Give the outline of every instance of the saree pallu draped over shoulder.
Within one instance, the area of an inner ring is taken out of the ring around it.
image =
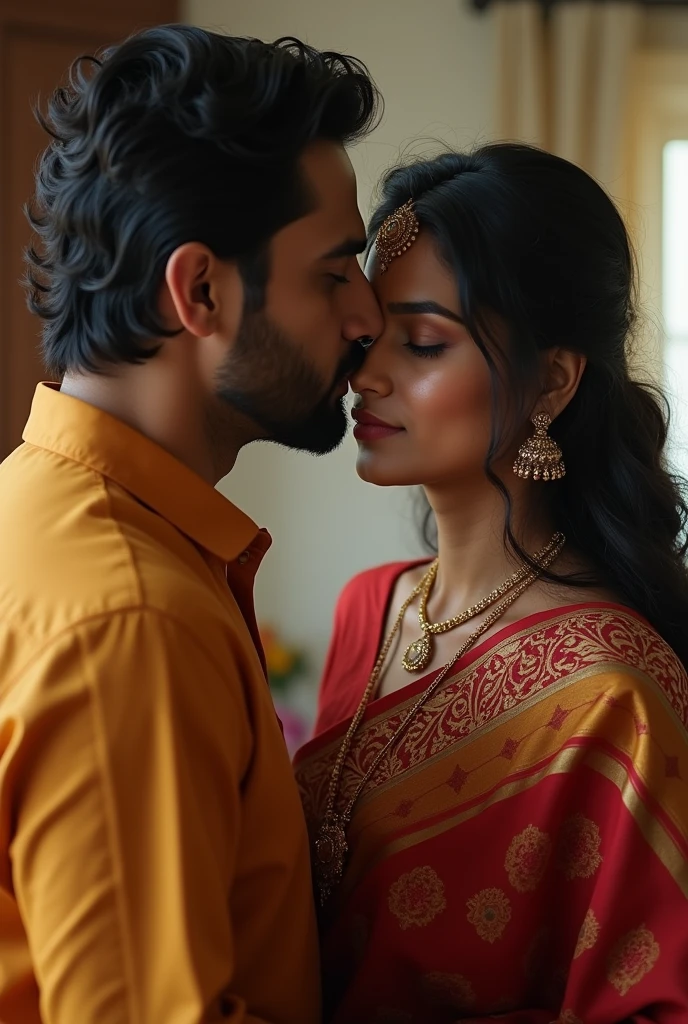
[[[327,1019],[338,1024],[430,1024],[495,1019],[512,1024],[616,1024],[620,1022],[686,1024],[688,1015],[688,678],[674,654],[644,620],[613,604],[562,609],[521,621],[476,648],[433,696],[383,762],[356,805],[348,833],[350,852],[343,882],[326,907],[321,927]],[[348,757],[338,802],[343,804],[431,676],[371,703]],[[310,829],[322,819],[333,765],[351,715],[307,744],[297,759],[297,774]],[[336,691],[337,658],[330,657],[328,690]],[[361,665],[361,692],[370,666]]]

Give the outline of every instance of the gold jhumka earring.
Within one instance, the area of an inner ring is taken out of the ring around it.
[[[513,468],[514,473],[521,478],[548,481],[559,480],[565,476],[566,470],[561,449],[557,443],[546,433],[552,421],[550,416],[544,412],[540,412],[533,417],[532,422],[535,427],[535,434],[524,443],[519,450],[517,459]]]

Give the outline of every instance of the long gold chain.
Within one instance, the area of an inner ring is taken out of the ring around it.
[[[420,599],[418,617],[422,629],[437,635],[447,632],[463,624],[476,616],[496,602],[511,589],[523,580],[529,572],[529,567],[523,564],[517,571],[495,590],[465,611],[451,618],[436,622],[430,621],[427,616],[427,604],[435,583],[437,574],[436,570],[424,589]],[[546,557],[547,551],[542,551],[536,559]]]
[[[471,620],[495,603],[528,576],[531,570],[528,564],[521,565],[516,572],[488,595],[463,612],[451,618],[435,623],[429,620],[427,614],[427,604],[437,576],[438,560],[434,561],[426,574],[420,596],[418,616],[422,636],[409,644],[402,658],[402,665],[407,672],[419,672],[429,665],[434,655],[434,637],[449,631]],[[555,537],[532,559],[541,566],[555,545]]]
[[[365,787],[390,749],[398,742],[419,710],[436,691],[448,673],[473,645],[541,575],[558,557],[565,543],[563,535],[556,533],[537,569],[528,568],[528,573],[506,596],[471,634],[415,702],[387,742],[380,750],[356,787],[344,810],[337,815],[334,810],[339,790],[342,771],[354,738],[379,680],[387,656],[409,606],[418,597],[427,581],[427,573],[403,603],[395,622],[379,654],[365,690],[339,750],[330,779],[324,817],[314,840],[314,872],[321,905],[325,905],[333,890],[341,882],[348,850],[346,832],[354,807]]]

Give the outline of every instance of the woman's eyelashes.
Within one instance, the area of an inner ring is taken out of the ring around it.
[[[419,345],[409,340],[404,345],[413,355],[422,358],[427,358],[438,357],[446,348],[446,344],[442,342],[425,345]]]

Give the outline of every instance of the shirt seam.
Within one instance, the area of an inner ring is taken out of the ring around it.
[[[99,478],[104,479],[105,475],[102,471],[69,453],[62,450],[57,446],[57,441],[48,437],[48,444],[41,444],[31,441],[24,440],[22,443],[26,448],[52,456],[57,459],[63,459],[73,463]]]
[[[102,481],[108,481],[120,488],[134,500],[142,504],[146,504],[139,494],[125,484],[118,481],[114,476],[110,476],[105,468],[98,468],[90,462],[71,451],[67,451],[61,445],[61,441],[47,431],[40,442],[23,439],[22,443],[25,447],[46,453],[59,459],[67,460],[91,473]],[[175,523],[173,518],[169,518],[161,512],[151,506],[147,506],[172,525],[175,530],[195,545],[215,555],[222,561],[231,561],[239,555],[246,547],[251,545],[263,529],[254,523],[255,531],[247,545],[242,545],[230,554],[206,543]],[[253,522],[239,507],[233,506],[238,513]]]
[[[139,505],[149,508],[154,515],[160,517],[160,513],[155,509],[145,505],[136,493],[128,489],[101,470],[94,467],[87,462],[54,447],[44,447],[31,442],[24,442],[28,447],[54,455],[60,459],[66,459],[85,470],[93,476],[102,489],[107,508],[108,516],[128,555],[136,593],[136,599],[139,603],[144,601],[142,579],[137,565],[133,547],[125,534],[122,522],[113,512],[112,491],[112,486],[117,488]],[[204,550],[209,550],[169,520],[165,520],[183,537],[195,547]]]
[[[78,635],[80,630],[99,621],[116,620],[137,612],[155,617],[173,624],[181,630],[193,644],[201,650],[220,675],[226,675],[226,669],[221,666],[216,656],[204,642],[189,627],[185,621],[166,611],[154,607],[143,602],[121,607],[115,610],[94,613],[83,617],[70,624],[48,639],[39,648],[34,650],[30,659],[0,686],[0,699],[9,692],[18,680],[54,645],[71,635],[81,643]]]
[[[142,582],[136,562],[132,545],[127,539],[124,532],[122,524],[113,512],[112,498],[106,477],[101,474],[98,474],[104,493],[109,517],[113,524],[129,557],[130,566],[134,581],[136,592],[136,598],[139,603],[143,603],[143,593]]]
[[[120,950],[120,959],[123,966],[122,974],[124,982],[124,997],[127,1009],[127,1019],[133,1024],[137,1024],[140,1020],[138,1009],[135,1004],[136,980],[135,967],[131,953],[132,941],[122,888],[123,872],[121,852],[117,839],[117,830],[114,823],[115,817],[114,804],[107,768],[106,746],[102,721],[102,711],[99,706],[97,689],[92,683],[90,670],[87,669],[89,704],[93,729],[94,747],[98,769],[98,781],[102,799],[107,840],[107,848],[112,876],[116,912],[119,923],[118,935]],[[83,665],[88,667],[88,659],[82,636],[76,635]]]

